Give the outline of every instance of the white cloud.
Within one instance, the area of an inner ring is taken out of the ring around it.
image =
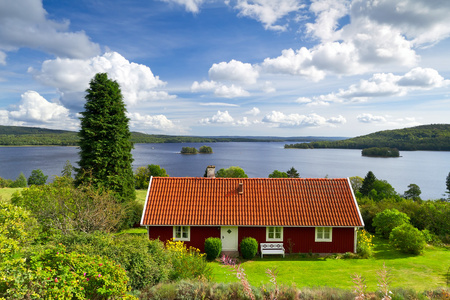
[[[210,118],[207,118],[200,120],[200,123],[205,125],[208,124],[212,124],[217,123],[224,124],[229,123],[227,124],[232,124],[234,121],[233,117],[226,111],[223,112],[219,110],[215,115]]]
[[[386,122],[386,118],[382,116],[375,116],[371,114],[368,113],[365,113],[358,115],[357,118],[358,121],[364,123],[384,123]]]
[[[338,20],[347,15],[349,7],[348,8],[349,3],[348,1],[336,0],[313,0],[310,6],[310,11],[316,15],[315,23],[307,23],[306,26],[307,33],[319,38],[323,41],[328,41],[333,40],[336,30],[338,26]]]
[[[265,93],[272,93],[276,92],[276,89],[272,86],[272,82],[269,81],[265,81],[262,86],[261,90]]]
[[[235,125],[240,126],[244,126],[246,127],[251,125],[255,123],[256,122],[249,121],[247,117],[243,117],[243,119],[242,120],[238,120]]]
[[[168,3],[176,4],[180,5],[185,6],[186,11],[193,13],[198,13],[200,10],[200,6],[206,1],[204,0],[161,0]]]
[[[226,106],[235,107],[239,107],[239,105],[235,104],[219,102],[211,102],[207,103],[201,103],[198,105],[205,106]]]
[[[147,131],[153,129],[164,131],[172,131],[176,127],[172,121],[168,119],[165,115],[153,115],[155,116],[147,115],[142,115],[139,113],[127,113],[127,115],[130,119],[130,127],[133,127],[134,129]]]
[[[6,65],[6,53],[5,53],[1,51],[0,52],[0,65]]]
[[[206,80],[199,83],[198,81],[194,81],[194,82],[191,87],[191,91],[194,92],[198,92],[209,91],[213,90],[217,87],[217,83],[213,81],[206,81]]]
[[[126,105],[132,105],[151,100],[159,100],[176,98],[164,91],[159,91],[155,89],[164,87],[166,83],[160,80],[158,76],[154,76],[149,67],[143,65],[130,62],[117,52],[108,52],[103,55],[94,57],[87,59],[81,59],[57,58],[53,60],[48,60],[43,63],[40,71],[31,69],[28,71],[33,74],[35,79],[44,84],[58,89],[62,95],[60,100],[65,106],[78,108],[83,106],[84,100],[83,96],[85,90],[89,87],[89,83],[96,73],[104,72],[108,73],[109,78],[115,80],[119,83]]]
[[[213,64],[208,73],[210,78],[214,81],[230,81],[239,83],[244,84],[255,84],[259,75],[258,71],[254,69],[252,65],[248,63],[243,63],[232,59],[229,63],[221,62],[217,64]]]
[[[39,49],[45,52],[53,54],[60,57],[79,58],[84,58],[96,55],[100,52],[100,47],[95,43],[91,42],[89,38],[83,31],[77,32],[73,32],[69,31],[69,21],[58,22],[47,18],[49,16],[43,7],[42,0],[20,0],[8,1],[4,0],[0,2],[0,49],[7,51],[13,51],[23,47]]]
[[[38,93],[34,91],[28,91],[21,95],[21,99],[18,105],[14,106],[9,110],[2,111],[0,118],[7,124],[27,125],[42,126],[48,128],[56,128],[75,129],[79,126],[79,121],[72,118],[68,109],[56,103],[49,102]]]
[[[216,88],[214,92],[214,94],[218,97],[229,98],[246,97],[250,96],[250,93],[239,86],[235,86],[233,83],[231,86],[221,85]]]
[[[313,113],[308,115],[292,114],[287,115],[281,112],[277,111],[273,111],[264,117],[262,121],[266,123],[272,124],[278,127],[316,127],[329,126],[333,124],[342,124],[346,122],[345,118],[341,116],[328,119],[317,114]]]
[[[287,28],[287,24],[281,25],[276,25],[277,22],[285,17],[291,13],[296,12],[303,7],[300,0],[238,0],[235,9],[239,9],[239,16],[249,17],[258,21],[262,23],[265,29],[273,30],[278,31],[285,31]]]
[[[253,107],[252,109],[244,113],[246,114],[255,116],[259,114],[260,114],[260,109],[256,108],[258,107]]]

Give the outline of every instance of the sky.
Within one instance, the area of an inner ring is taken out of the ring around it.
[[[84,110],[85,92],[96,73],[105,72],[120,85],[130,124],[130,130],[151,134],[212,136],[318,136],[353,137],[383,130],[449,122],[450,102],[450,1],[445,0],[120,0],[0,0],[0,125],[39,127],[79,131],[80,113]]]

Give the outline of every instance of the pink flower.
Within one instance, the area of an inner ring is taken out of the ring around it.
[[[103,275],[99,274],[98,273],[98,277],[101,277]]]
[[[99,266],[102,266],[104,264],[100,263]]]
[[[54,280],[57,284],[58,280],[56,277]]]
[[[85,271],[84,276],[86,276],[86,272]]]

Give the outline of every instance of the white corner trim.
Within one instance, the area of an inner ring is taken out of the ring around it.
[[[140,223],[140,226],[142,226],[143,221],[145,214],[145,213],[147,206],[149,194],[152,181],[153,176],[151,176],[149,182],[147,193],[142,215]]]
[[[363,227],[365,226],[361,213],[359,209],[359,207],[356,199],[355,194],[352,187],[349,177],[347,177],[347,179],[350,189],[351,190],[353,199],[359,216],[362,226]]]

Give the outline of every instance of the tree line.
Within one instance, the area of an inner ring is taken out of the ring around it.
[[[332,141],[318,141],[307,143],[286,144],[284,148],[312,149],[317,148],[361,149],[376,147],[382,147],[395,148],[399,150],[419,150],[442,151],[450,151],[450,124],[433,124],[431,125],[425,125],[395,130],[389,130],[377,132],[371,134],[344,140]]]

